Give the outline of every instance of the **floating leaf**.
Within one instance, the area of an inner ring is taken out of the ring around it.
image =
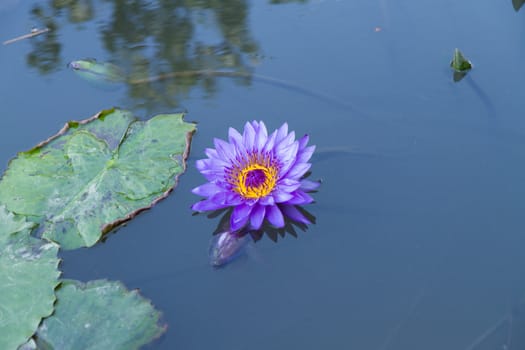
[[[450,65],[456,72],[465,72],[469,71],[472,67],[472,65],[470,61],[466,59],[460,51],[456,48],[454,52],[454,55]]]
[[[26,221],[23,217],[18,217],[6,211],[4,206],[0,206],[0,213],[0,349],[15,349],[28,340],[36,330],[42,318],[49,316],[53,311],[53,304],[55,300],[54,290],[58,282],[59,272],[57,268],[59,261],[57,257],[58,246],[54,243],[46,242],[33,238],[28,234],[35,225]]]
[[[521,7],[522,7],[525,2],[525,0],[512,0],[513,8],[514,6],[515,11],[519,11]]]
[[[125,75],[121,68],[109,62],[100,62],[91,58],[72,61],[68,65],[75,73],[84,79],[92,83],[115,84],[124,82],[126,79]]]
[[[10,211],[26,216],[39,225],[44,237],[60,244],[62,248],[69,249],[94,245],[104,233],[129,220],[142,210],[149,208],[159,200],[167,196],[176,184],[177,178],[184,170],[192,133],[195,129],[195,124],[183,122],[183,114],[159,115],[147,121],[138,121],[128,112],[120,110],[111,110],[102,112],[84,121],[68,123],[59,133],[28,151],[19,153],[11,162],[0,183],[0,203],[5,204]]]
[[[37,332],[36,342],[39,348],[62,349],[136,349],[158,337],[165,331],[165,327],[159,326],[160,313],[154,309],[150,302],[139,295],[137,291],[129,291],[119,282],[112,282],[104,280],[92,281],[84,284],[77,281],[65,280],[57,291],[57,301],[54,314],[43,321]]]

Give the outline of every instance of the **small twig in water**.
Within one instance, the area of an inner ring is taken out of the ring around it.
[[[403,319],[391,330],[385,339],[379,350],[387,350],[391,344],[398,335],[407,322],[411,319],[414,313],[421,302],[426,292],[426,288],[422,288],[419,292],[415,297],[409,308],[408,307],[407,313]]]
[[[474,350],[480,345],[489,337],[492,335],[509,321],[508,319],[508,315],[505,315],[505,316],[493,325],[482,334],[473,341],[465,350]]]
[[[27,34],[20,36],[14,38],[3,42],[3,45],[6,45],[14,43],[19,41],[37,36],[47,32],[51,29],[48,28],[38,29],[34,28],[36,29],[31,30],[31,32]]]

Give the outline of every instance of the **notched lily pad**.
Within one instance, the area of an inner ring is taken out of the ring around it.
[[[57,291],[57,301],[54,314],[43,321],[36,334],[37,348],[50,349],[137,349],[158,337],[165,331],[165,326],[159,326],[160,313],[154,309],[150,302],[142,297],[136,290],[130,292],[119,282],[112,282],[104,280],[91,281],[85,284],[77,281],[65,280]]]
[[[58,246],[51,242],[47,242],[31,237],[30,233],[35,224],[26,221],[23,217],[19,217],[7,211],[4,206],[0,206],[0,345],[0,349],[15,349],[28,340],[36,330],[42,318],[49,316],[53,311],[53,304],[55,300],[54,290],[58,282],[59,275],[58,266],[59,260],[57,256]]]
[[[86,120],[67,123],[58,134],[41,143],[29,151],[19,153],[11,162],[0,183],[0,200],[10,211],[26,216],[39,225],[44,238],[57,242],[65,249],[92,246],[106,233],[167,196],[176,184],[178,176],[184,172],[192,135],[196,125],[183,121],[183,114],[158,115],[146,121],[139,121],[126,111],[116,109],[102,112]]]

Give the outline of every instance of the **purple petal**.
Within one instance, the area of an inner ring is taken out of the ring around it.
[[[208,199],[206,199],[193,204],[192,209],[196,211],[202,212],[216,210],[221,209],[227,207],[227,205],[221,205],[214,202]]]
[[[210,159],[208,164],[211,170],[216,170],[220,173],[222,173],[223,172],[225,167],[229,167],[231,164],[232,163],[228,162],[218,159]]]
[[[236,158],[235,157],[235,151],[233,146],[225,141],[221,139],[215,138],[214,140],[214,144],[220,159],[224,161],[224,160],[228,160]]]
[[[314,191],[315,190],[319,187],[321,183],[317,181],[312,181],[304,179],[301,181],[300,189],[306,192]]]
[[[231,143],[241,144],[242,142],[242,135],[235,129],[231,127],[230,127],[228,131],[229,141]]]
[[[196,167],[200,172],[201,174],[205,176],[207,180],[211,182],[215,182],[224,179],[224,169],[230,166],[229,164],[220,162],[216,162],[215,160],[208,159],[196,160]]]
[[[275,201],[275,203],[283,203],[288,201],[294,197],[294,195],[288,192],[284,191],[274,190],[272,193],[272,195]]]
[[[284,219],[283,215],[280,210],[276,205],[272,206],[268,206],[266,216],[268,220],[271,224],[277,228],[281,228],[284,227]]]
[[[299,149],[301,150],[305,148],[309,140],[309,137],[306,133],[302,138],[298,140],[299,142]]]
[[[279,153],[281,149],[288,147],[288,146],[294,142],[295,142],[295,133],[296,132],[292,131],[286,137],[280,141],[279,142],[276,138],[275,147],[276,151]]]
[[[304,163],[308,161],[310,159],[314,152],[316,147],[314,146],[310,146],[306,148],[297,152],[297,162],[300,163]]]
[[[218,174],[222,174],[224,170],[224,168],[229,167],[231,164],[218,159],[212,158],[214,159],[205,159],[197,160],[196,163],[196,167],[200,172],[209,171],[215,172]]]
[[[256,130],[255,140],[254,141],[254,145],[257,150],[262,150],[267,141],[268,137],[267,130],[265,124],[261,121]]]
[[[217,181],[218,177],[216,173],[208,171],[204,171],[200,173],[205,177],[207,181],[212,182]]]
[[[250,151],[252,150],[254,146],[255,136],[255,131],[252,125],[253,124],[251,124],[247,122],[245,125],[243,135],[243,143],[246,149],[246,150]]]
[[[209,159],[204,159],[200,160],[196,160],[196,168],[205,176],[208,181],[214,181],[221,177],[223,177],[223,173],[221,169],[220,173],[216,168],[212,168],[210,164],[211,164],[211,160]]]
[[[313,198],[309,195],[301,190],[296,190],[293,194],[294,197],[287,202],[287,204],[300,205],[308,204],[313,202]]]
[[[310,169],[311,165],[310,163],[296,163],[285,176],[288,178],[294,179],[298,179],[300,178]]]
[[[192,190],[192,194],[193,193],[200,196],[206,197],[210,197],[216,194],[222,190],[221,188],[214,183],[207,183],[205,184],[197,187]]]
[[[285,123],[277,130],[276,140],[275,138],[275,144],[277,144],[281,142],[286,136],[288,133],[288,125],[289,124]]]
[[[242,157],[246,154],[246,150],[242,142],[242,137],[240,133],[236,130],[232,128],[230,128],[229,133],[229,140],[233,147],[233,152],[235,153],[235,157],[239,157],[238,156]]]
[[[274,131],[267,139],[266,143],[261,151],[261,152],[266,153],[264,152],[269,152],[274,148],[275,140],[277,135],[277,131]]]
[[[217,174],[217,172],[209,170],[204,170],[200,173],[210,182],[220,182],[218,181],[221,177],[221,175]]]
[[[287,217],[294,221],[306,224],[311,224],[311,222],[293,205],[280,205],[280,208],[283,214]]]
[[[229,206],[235,206],[239,205],[244,202],[245,202],[245,198],[244,200],[240,195],[236,193],[228,192],[226,200],[227,203],[229,203]]]
[[[230,219],[230,228],[232,232],[233,232],[237,231],[245,226],[250,216],[250,213],[253,207],[245,204],[241,204],[237,206],[235,206]]]
[[[270,195],[264,197],[259,199],[259,203],[262,205],[266,206],[270,205],[274,205],[275,203],[275,202],[274,198]]]
[[[209,163],[210,165],[210,160],[208,159],[201,159],[196,161],[196,167],[201,173],[203,170],[207,170],[210,168]]]
[[[262,205],[255,205],[254,208],[251,213],[250,220],[250,224],[252,229],[256,230],[260,229],[264,219],[266,211],[266,207]]]
[[[238,194],[230,192],[231,191],[225,191],[214,194],[211,198],[210,196],[209,200],[215,203],[224,207],[229,206],[235,206],[240,204],[243,202],[241,198]]]
[[[281,180],[277,183],[276,189],[278,190],[285,191],[290,193],[300,188],[302,184],[300,181],[292,179],[285,178]]]
[[[260,132],[262,132],[267,138],[268,134],[267,128],[264,122],[262,121],[261,120],[259,125],[260,127]]]
[[[206,148],[205,151],[206,156],[209,158],[220,158],[216,149],[210,148]]]
[[[280,175],[281,176],[287,173],[290,169],[296,162],[296,158],[298,147],[298,142],[294,142],[288,146],[277,151],[277,156],[280,162],[281,162]]]

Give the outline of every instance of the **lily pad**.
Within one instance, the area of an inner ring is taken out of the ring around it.
[[[112,282],[104,280],[91,281],[85,284],[71,280],[65,280],[57,291],[57,301],[54,314],[43,321],[36,334],[36,340],[38,348],[49,349],[137,349],[158,337],[165,331],[165,327],[159,325],[160,313],[154,309],[150,302],[142,297],[136,290],[130,292],[119,282]]]
[[[10,163],[0,183],[0,203],[5,204],[10,211],[26,216],[39,225],[44,238],[57,242],[65,249],[92,246],[105,234],[168,195],[177,183],[178,176],[184,172],[192,134],[196,125],[183,121],[183,114],[158,115],[147,121],[136,120],[129,112],[116,109],[102,112],[86,120],[67,123],[59,133],[28,151],[19,153]]]
[[[29,234],[35,225],[26,221],[23,217],[18,217],[6,211],[5,207],[1,206],[0,211],[0,343],[0,349],[15,349],[29,339],[36,330],[42,318],[49,316],[53,311],[53,306],[55,299],[54,289],[58,283],[59,272],[58,267],[59,260],[57,256],[58,248],[56,244],[33,238]]]

